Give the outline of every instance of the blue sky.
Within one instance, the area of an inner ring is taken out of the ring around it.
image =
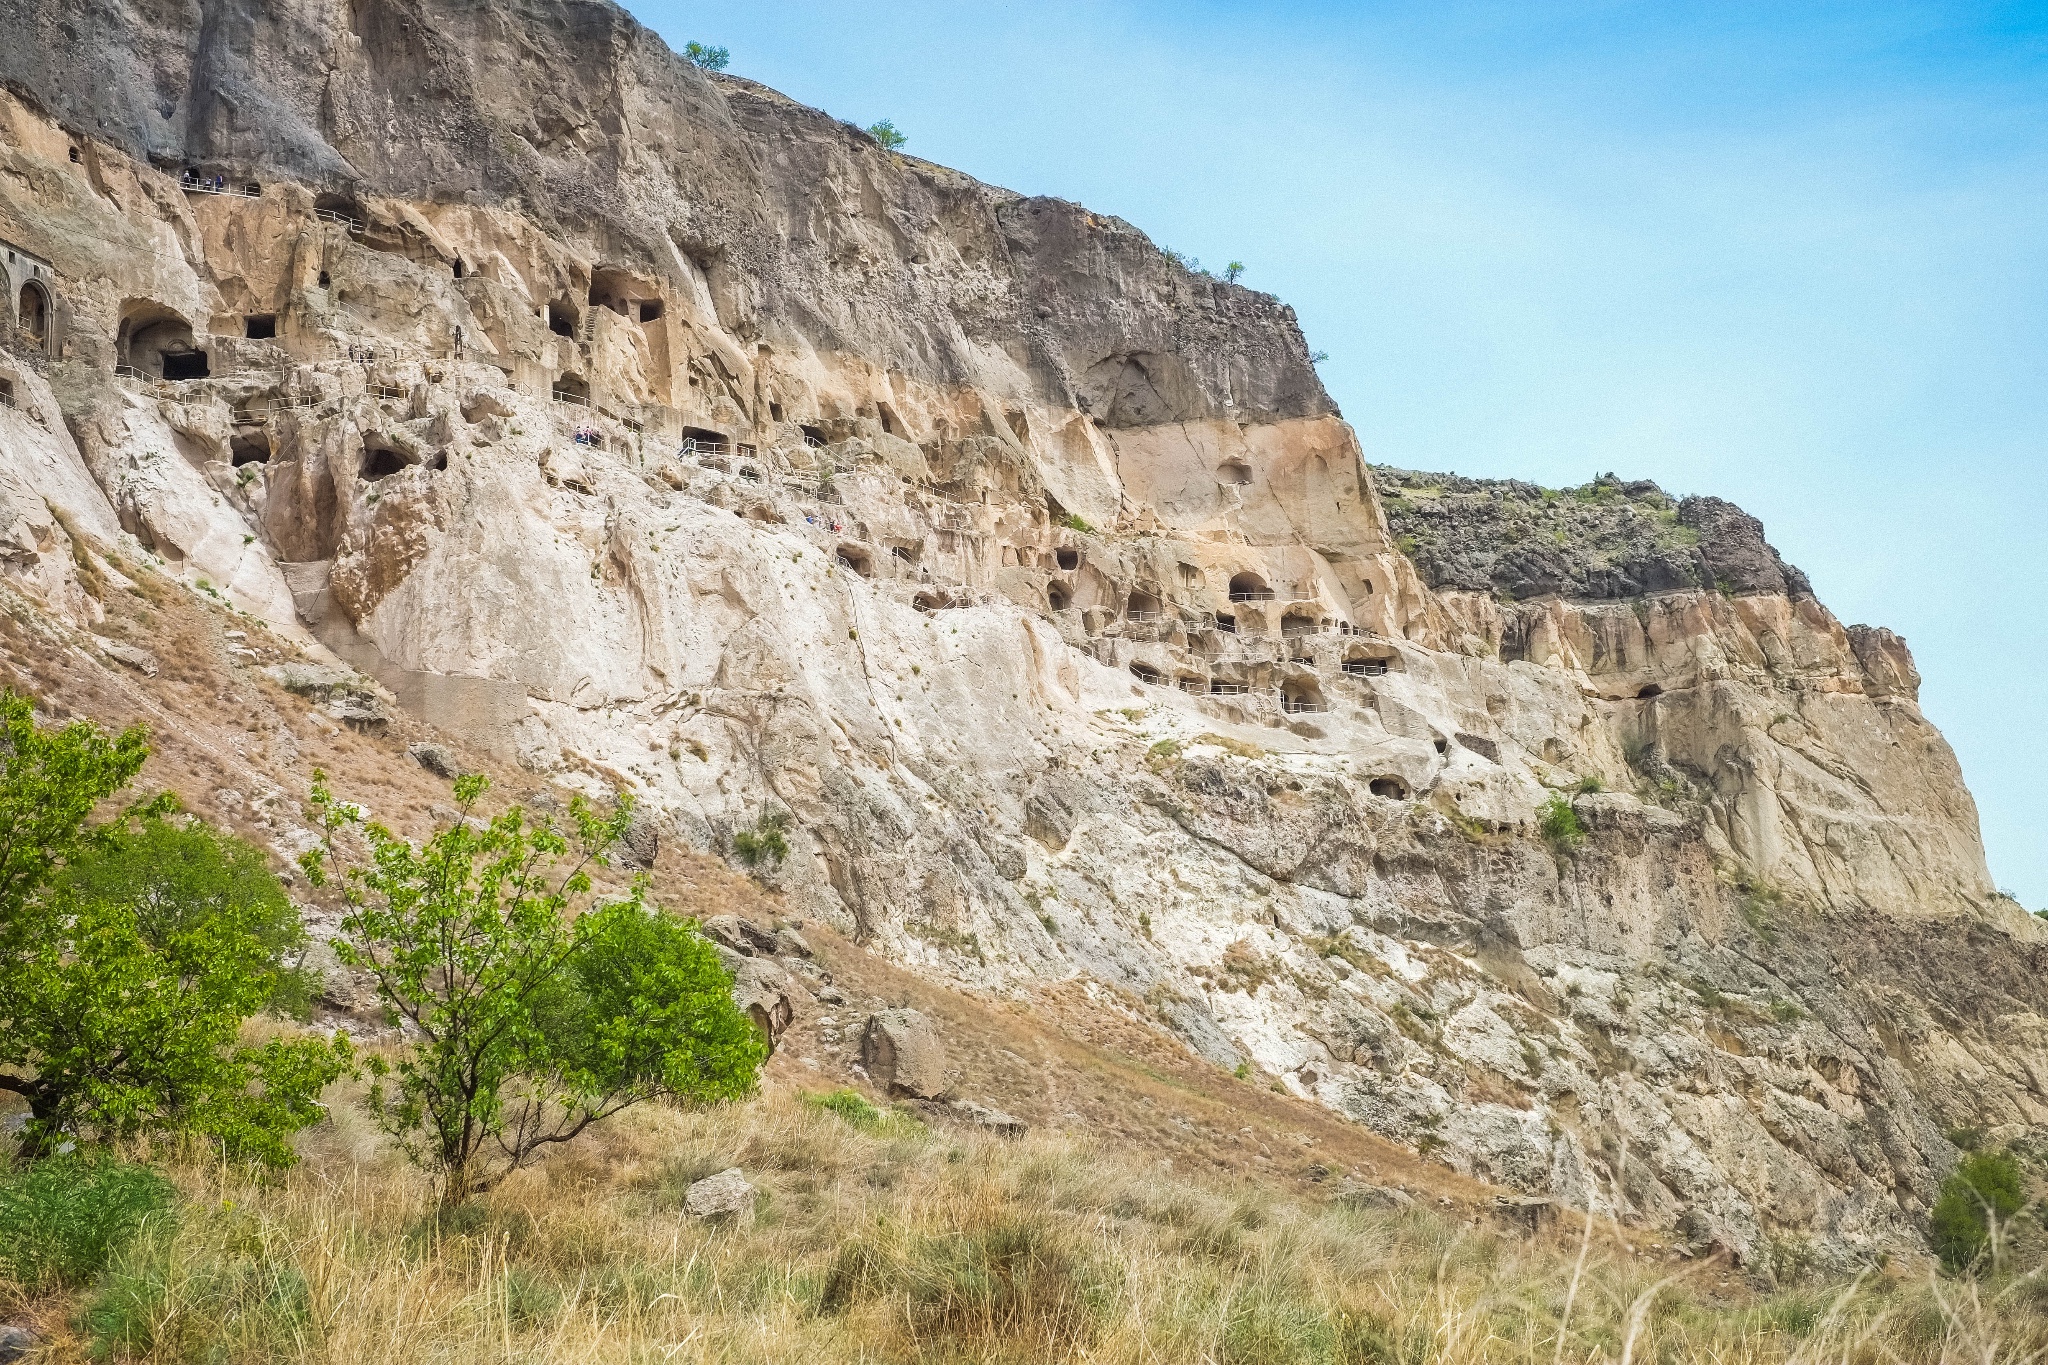
[[[1246,282],[1295,305],[1331,391],[1374,461],[1568,485],[1604,469],[1732,499],[1753,513],[1841,619],[1888,625],[1908,638],[1924,676],[1923,707],[1956,747],[1981,811],[1994,879],[2037,909],[2048,899],[2048,180],[2048,5],[1569,3],[1260,4],[1052,0],[1026,5],[788,1],[741,7],[638,1],[633,10],[677,47],[692,39],[729,47],[734,70],[861,125],[888,116],[912,138],[906,150],[1020,191],[1058,195],[1119,216],[1213,267],[1242,259]]]

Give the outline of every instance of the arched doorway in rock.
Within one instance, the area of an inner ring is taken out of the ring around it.
[[[1260,575],[1250,571],[1242,571],[1232,576],[1229,583],[1229,599],[1233,602],[1260,602],[1273,600],[1273,592]]]
[[[174,310],[153,300],[139,299],[125,303],[117,335],[117,355],[119,362],[145,377],[175,380],[205,378],[208,372],[207,353],[198,347],[191,324]]]
[[[30,279],[21,286],[18,301],[18,328],[28,344],[37,349],[48,349],[53,309],[47,289],[40,280]]]
[[[1295,638],[1317,634],[1319,626],[1317,617],[1311,614],[1297,611],[1291,611],[1282,617],[1282,638]]]
[[[1282,710],[1288,714],[1320,712],[1327,709],[1319,687],[1312,678],[1288,678],[1281,683],[1280,694]]]
[[[1126,617],[1135,622],[1156,622],[1163,618],[1163,608],[1161,600],[1155,593],[1142,589],[1135,589],[1129,596],[1126,607]]]
[[[1071,592],[1065,585],[1055,582],[1047,586],[1047,598],[1050,609],[1055,612],[1066,611],[1071,604]]]
[[[589,387],[587,382],[582,376],[571,373],[564,373],[555,379],[551,387],[551,397],[554,401],[589,406]]]
[[[385,438],[376,434],[366,434],[363,439],[364,443],[363,456],[359,467],[361,476],[366,481],[378,481],[405,470],[412,463]]]
[[[873,577],[872,562],[867,553],[857,546],[841,543],[836,552],[836,563],[863,578]]]
[[[1143,663],[1134,663],[1129,666],[1130,674],[1141,683],[1150,686],[1160,686],[1166,682],[1165,676],[1157,670]]]

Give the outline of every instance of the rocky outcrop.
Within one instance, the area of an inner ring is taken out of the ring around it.
[[[147,564],[267,621],[325,662],[295,679],[581,792],[635,796],[634,863],[676,843],[738,859],[800,919],[831,923],[911,968],[985,990],[1071,976],[1225,1068],[1241,1068],[1519,1192],[1606,1209],[1758,1262],[1793,1240],[1844,1266],[1908,1245],[1954,1153],[1947,1130],[2048,1123],[2041,926],[1992,894],[1969,796],[1897,636],[1838,623],[1737,508],[1607,478],[1578,491],[1385,473],[1386,503],[1279,301],[1186,271],[1127,224],[910,159],[753,83],[698,73],[609,4],[306,0],[183,11],[118,0],[72,10],[0,0],[14,42],[0,51],[0,237],[50,261],[64,324],[46,348],[0,350],[0,575],[49,617],[89,626],[122,564]],[[771,1042],[794,1015],[804,951],[762,925],[706,923]],[[896,1046],[882,1085],[941,1095],[944,1062],[906,1069]],[[1545,838],[1538,809],[1571,801],[1585,838]],[[197,193],[186,167],[255,193]]]
[[[887,1094],[926,1100],[940,1099],[947,1087],[945,1050],[931,1021],[918,1010],[905,1008],[882,1011],[870,1016],[863,1032],[861,1049],[862,1063],[872,1080]]]

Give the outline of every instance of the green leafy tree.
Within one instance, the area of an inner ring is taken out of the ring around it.
[[[1243,262],[1234,260],[1228,263],[1224,269],[1223,276],[1226,281],[1234,283],[1240,279],[1246,268]]]
[[[340,834],[352,830],[368,849],[368,863],[343,869],[337,881],[349,907],[338,949],[346,961],[369,970],[389,1011],[418,1040],[381,1076],[370,1097],[372,1111],[412,1158],[440,1180],[444,1206],[488,1189],[543,1150],[634,1104],[663,1095],[695,1102],[733,1099],[751,1093],[767,1047],[730,995],[731,979],[695,927],[646,904],[642,881],[620,900],[595,898],[590,874],[628,827],[630,800],[603,816],[580,798],[572,802],[567,833],[514,807],[486,823],[472,816],[488,782],[472,774],[455,783],[462,817],[418,848],[336,801],[318,774],[312,799],[329,834],[328,845],[302,860],[310,877],[326,883]]]
[[[347,1039],[277,1038],[256,1047],[237,1041],[244,1021],[263,1009],[305,1001],[305,979],[295,963],[304,937],[295,911],[255,849],[196,820],[177,818],[174,800],[160,798],[100,824],[87,824],[90,809],[127,786],[148,752],[139,729],[112,736],[85,722],[50,731],[36,726],[27,698],[0,694],[0,1089],[25,1099],[31,1112],[15,1148],[18,1162],[33,1162],[66,1137],[95,1142],[153,1131],[188,1132],[218,1141],[229,1154],[283,1166],[295,1159],[288,1137],[324,1115],[317,1096],[351,1064]]]
[[[1930,1242],[1945,1266],[1958,1273],[1977,1265],[1988,1251],[1995,1260],[1998,1231],[2027,1204],[2018,1163],[2009,1152],[1983,1151],[1967,1155],[1942,1185],[1930,1216]]]
[[[691,40],[685,46],[684,55],[687,60],[702,70],[711,71],[724,71],[730,60],[729,50],[722,46],[709,46]]]
[[[907,144],[908,138],[906,134],[897,129],[891,120],[883,119],[867,127],[866,131],[872,137],[886,150],[895,151]]]

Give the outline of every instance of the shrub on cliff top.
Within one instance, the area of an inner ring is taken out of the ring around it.
[[[683,54],[688,61],[702,70],[711,71],[723,71],[730,62],[729,50],[722,46],[709,46],[691,40],[686,45]]]
[[[882,119],[869,126],[866,130],[884,149],[892,152],[898,150],[908,142],[907,135],[897,129],[890,119]]]

